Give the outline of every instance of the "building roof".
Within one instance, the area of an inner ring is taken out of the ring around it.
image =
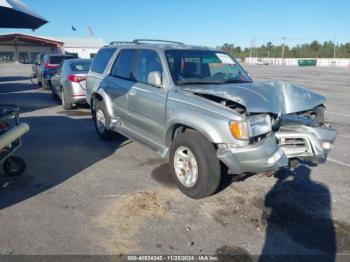
[[[58,37],[64,44],[65,48],[100,48],[106,45],[106,43],[103,39],[99,38],[91,37],[82,38],[70,37]]]
[[[13,41],[15,40],[29,42],[46,45],[55,45],[53,46],[61,45],[64,43],[63,41],[51,38],[45,37],[41,37],[27,34],[21,33],[12,33],[8,34],[0,34],[0,42],[3,41]]]

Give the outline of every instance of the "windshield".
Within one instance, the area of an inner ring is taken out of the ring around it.
[[[235,60],[232,59],[227,53],[221,52],[202,50],[168,50],[165,52],[172,76],[175,83],[179,85],[192,84],[199,84],[216,83],[220,84],[233,83],[252,82],[251,78],[248,75]]]
[[[88,72],[90,68],[91,62],[92,61],[78,61],[80,62],[75,62],[71,63],[71,65],[70,66],[72,71],[79,72]]]

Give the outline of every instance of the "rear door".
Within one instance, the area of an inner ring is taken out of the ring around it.
[[[128,112],[127,102],[128,98],[128,94],[135,82],[132,74],[136,56],[137,52],[135,49],[122,49],[119,53],[116,59],[113,64],[110,74],[101,82],[101,86],[108,95],[112,102],[114,116],[119,118],[124,126],[127,127],[129,126],[128,117],[127,110]]]
[[[163,73],[163,67],[158,53],[154,50],[140,50],[135,69],[135,82],[128,94],[128,116],[131,127],[140,134],[150,139],[160,145],[164,142],[162,140],[164,132],[165,116],[165,111],[167,95],[167,90],[160,86],[156,86],[149,82],[151,72],[159,72],[162,77]]]

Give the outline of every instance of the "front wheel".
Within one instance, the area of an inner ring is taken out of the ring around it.
[[[190,130],[176,137],[172,143],[170,150],[170,169],[173,177],[176,182],[179,189],[186,195],[191,198],[196,199],[204,198],[213,194],[219,187],[221,176],[221,168],[220,163],[216,155],[216,150],[212,143],[205,137],[198,132]]]
[[[5,172],[8,176],[18,176],[23,174],[26,168],[26,164],[24,160],[18,157],[12,156],[8,158],[4,161],[3,168]]]

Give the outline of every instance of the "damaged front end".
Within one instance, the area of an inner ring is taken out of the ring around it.
[[[276,135],[278,145],[289,159],[295,159],[311,161],[316,164],[325,162],[335,140],[337,131],[329,126],[331,125],[325,123],[324,118],[324,106],[319,106],[306,112],[282,115],[275,126],[275,137]]]
[[[187,91],[223,105],[246,117],[250,132],[249,143],[246,147],[234,147],[228,150],[219,148],[218,155],[221,161],[225,163],[232,172],[262,172],[275,171],[282,167],[287,167],[300,160],[310,161],[316,164],[325,162],[338,133],[325,122],[324,115],[326,98],[314,92],[287,82],[279,81],[271,81],[232,85],[212,86],[205,86],[201,88],[188,87]],[[270,129],[266,122],[270,121]]]

